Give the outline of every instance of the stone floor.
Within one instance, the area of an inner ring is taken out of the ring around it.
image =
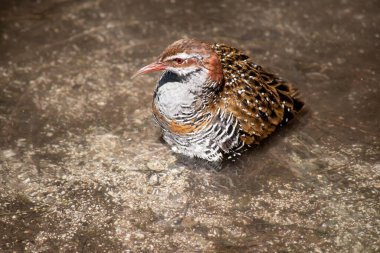
[[[380,237],[380,68],[380,6],[377,0],[265,1],[200,1],[34,0],[3,0],[0,4],[0,252],[292,252],[380,252]],[[150,106],[157,75],[131,80],[130,76],[140,67],[154,59],[168,44],[182,37],[192,37],[208,41],[219,41],[241,48],[257,62],[296,84],[304,98],[308,109],[306,113],[257,147],[247,152],[235,163],[226,163],[221,171],[205,168],[204,164],[177,158],[161,140],[159,130],[153,123]]]

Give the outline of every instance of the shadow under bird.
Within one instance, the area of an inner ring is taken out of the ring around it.
[[[187,156],[201,158],[212,162],[220,161],[225,157],[232,157],[239,153],[244,147],[259,143],[263,139],[267,137],[279,127],[291,120],[297,112],[301,110],[304,104],[297,96],[297,91],[291,84],[272,74],[250,61],[249,57],[233,47],[217,43],[211,44],[191,39],[181,39],[168,46],[159,57],[158,60],[142,68],[132,77],[156,71],[164,71],[155,88],[152,107],[155,120],[162,130],[164,140],[171,146],[173,151]]]

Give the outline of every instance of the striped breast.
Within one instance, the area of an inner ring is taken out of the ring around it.
[[[158,112],[154,105],[153,107],[153,111],[157,122],[163,129],[163,135],[166,142],[171,145],[174,151],[183,154],[194,157],[199,157],[211,161],[221,161],[224,155],[235,151],[244,144],[239,137],[240,130],[240,125],[237,119],[232,113],[218,109],[207,113],[200,112],[194,120],[183,120],[185,121],[169,120],[163,117],[163,115]]]

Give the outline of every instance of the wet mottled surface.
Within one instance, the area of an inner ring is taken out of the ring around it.
[[[0,252],[154,252],[189,252],[194,251],[229,252],[380,252],[380,90],[380,30],[380,6],[378,1],[212,1],[119,1],[113,0],[79,1],[69,0],[39,1],[0,1]],[[243,155],[238,162],[225,164],[224,169],[218,172],[200,163],[176,157],[160,139],[160,132],[152,121],[150,108],[156,75],[130,81],[130,76],[141,66],[153,60],[170,42],[185,36],[210,41],[219,41],[241,48],[257,62],[296,84],[307,103],[308,112],[264,142]]]

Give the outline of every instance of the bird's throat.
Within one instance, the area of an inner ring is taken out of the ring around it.
[[[162,115],[171,120],[182,120],[193,117],[204,107],[205,94],[204,91],[204,85],[207,80],[208,76],[205,71],[198,71],[186,76],[179,76],[171,72],[165,72],[157,84],[154,96],[154,101],[155,107],[159,110]]]

